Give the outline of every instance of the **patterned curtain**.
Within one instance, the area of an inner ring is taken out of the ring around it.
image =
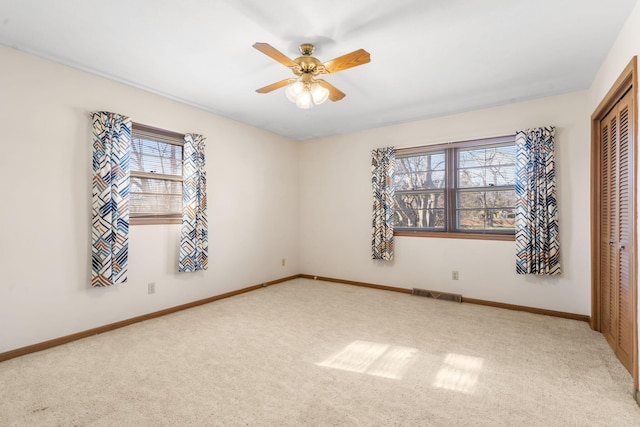
[[[393,260],[393,214],[394,192],[392,178],[395,161],[395,149],[391,147],[372,150],[372,179],[373,201],[372,236],[372,259],[387,260]]]
[[[91,286],[96,287],[110,286],[127,281],[129,220],[129,196],[130,180],[129,167],[131,132],[132,123],[130,118],[118,114],[106,112],[93,112],[92,116],[93,126],[93,169],[92,192],[92,269]]]
[[[194,134],[186,134],[184,140],[183,202],[183,209],[181,235],[179,267],[179,272],[185,272],[201,270],[206,270],[208,266],[208,233],[205,158],[205,136]]]
[[[545,127],[516,132],[516,182],[515,186],[516,200],[516,252],[517,256],[516,273],[521,274],[557,275],[561,273],[559,255],[559,242],[554,153],[554,127]]]

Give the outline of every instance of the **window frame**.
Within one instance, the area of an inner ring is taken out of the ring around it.
[[[182,160],[184,163],[184,139],[185,135],[180,133],[166,130],[134,122],[132,124],[132,138],[137,137],[147,138],[151,140],[155,140],[173,145],[180,146],[182,151]],[[129,221],[129,225],[151,225],[174,224],[181,224],[182,220],[182,213],[169,215],[163,214],[154,215],[134,214],[130,212]],[[169,175],[139,171],[134,171],[130,166],[130,176],[134,177],[183,182],[184,172],[182,168],[182,176],[174,175]],[[181,201],[183,194],[181,192]]]
[[[504,190],[505,186],[495,187],[480,187],[469,189],[459,187],[458,176],[458,153],[462,150],[476,148],[515,145],[515,134],[496,137],[477,139],[396,149],[396,158],[417,156],[444,150],[445,164],[444,208],[445,226],[443,230],[394,227],[394,236],[427,237],[473,239],[508,241],[515,241],[515,230],[492,230],[488,231],[485,229],[476,231],[458,228],[456,219],[457,211],[457,196],[460,191],[482,191],[486,189],[490,191],[497,191]]]

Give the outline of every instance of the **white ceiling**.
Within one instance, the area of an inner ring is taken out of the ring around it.
[[[588,88],[595,74],[637,0],[330,0],[319,1],[255,0],[0,0],[0,43],[156,93],[298,140],[304,140],[574,91]],[[371,63],[323,77],[348,95],[341,102],[327,102],[310,110],[300,110],[285,98],[284,88],[268,94],[257,94],[255,89],[293,75],[290,70],[251,47],[256,42],[267,42],[291,58],[298,57],[297,45],[308,41],[317,45],[314,55],[323,62],[362,47],[371,53]]]

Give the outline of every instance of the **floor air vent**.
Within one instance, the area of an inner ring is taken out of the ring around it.
[[[425,297],[442,300],[458,302],[462,302],[462,295],[436,291],[422,289],[416,288],[412,288],[412,295]]]

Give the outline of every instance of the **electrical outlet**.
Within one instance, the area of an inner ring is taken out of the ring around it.
[[[283,257],[281,262],[282,266],[285,266],[286,264],[286,259],[284,258]]]
[[[452,271],[452,279],[455,280],[459,280],[459,272],[457,271]]]
[[[149,283],[148,284],[148,294],[154,294],[156,290],[156,286],[155,282],[151,282]]]

